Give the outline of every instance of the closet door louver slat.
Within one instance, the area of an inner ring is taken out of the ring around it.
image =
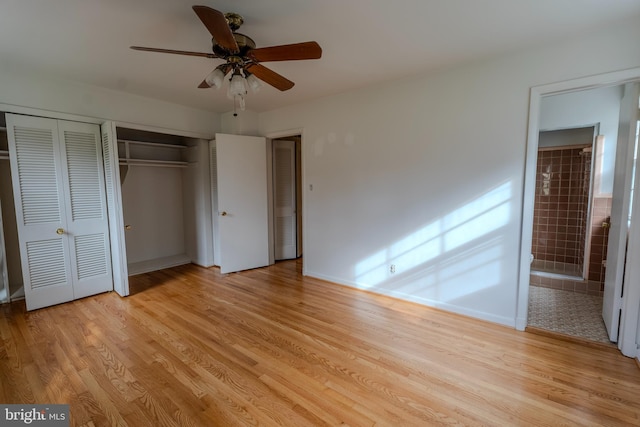
[[[38,129],[15,126],[14,131],[15,145],[18,170],[18,183],[20,191],[24,225],[60,222],[60,203],[54,157],[54,133],[48,129]]]
[[[65,262],[63,244],[62,238],[48,240],[27,242],[26,248],[29,268],[30,284],[32,290],[47,287],[63,286],[67,284],[67,274],[65,268]]]
[[[108,274],[107,263],[107,259],[105,251],[106,242],[104,233],[80,236],[75,238],[75,249],[77,260],[77,275],[80,280],[103,275]]]
[[[74,221],[93,219],[102,219],[104,203],[102,199],[100,172],[96,147],[96,135],[88,133],[63,131],[67,157],[67,166],[69,178],[69,186],[72,217]]]

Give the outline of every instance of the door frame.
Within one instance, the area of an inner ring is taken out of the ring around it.
[[[10,291],[9,287],[8,274],[8,264],[6,260],[6,250],[4,234],[4,228],[2,210],[1,203],[0,206],[0,304],[11,302]],[[6,294],[2,297],[2,293]]]
[[[626,70],[618,71],[537,86],[531,87],[526,150],[522,211],[521,220],[521,239],[519,273],[516,313],[516,329],[523,331],[527,324],[530,272],[530,251],[532,243],[534,199],[535,193],[536,165],[541,101],[544,96],[580,91],[624,84],[640,80],[640,67]],[[638,318],[640,311],[638,304],[623,304],[628,308],[623,314],[621,323],[626,324],[627,328],[637,328]],[[627,292],[624,298],[625,300],[638,295],[634,292]],[[636,216],[634,223],[640,226],[640,219]],[[617,346],[621,347],[623,343],[619,341]],[[635,326],[631,323],[635,322]]]
[[[287,130],[270,132],[266,134],[267,142],[268,152],[272,152],[272,140],[296,136],[300,135],[300,141],[301,160],[300,164],[301,174],[301,190],[299,193],[301,198],[302,214],[302,225],[301,229],[302,236],[307,235],[307,213],[305,191],[307,187],[306,183],[305,166],[305,155],[306,149],[304,132],[304,128],[296,128]],[[306,267],[306,239],[302,238],[302,274],[307,276]],[[274,263],[275,255],[275,242],[273,238],[270,243],[270,259]],[[269,197],[270,203],[273,201],[273,193],[271,186]],[[270,212],[273,213],[273,206],[270,205]],[[272,162],[272,157],[267,160]],[[272,218],[270,223],[274,224]],[[269,228],[273,231],[273,226]]]

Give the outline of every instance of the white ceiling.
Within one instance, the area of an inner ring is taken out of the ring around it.
[[[283,93],[266,85],[257,93],[248,95],[246,108],[259,112],[415,74],[546,42],[550,40],[587,32],[596,26],[640,15],[640,0],[281,0],[198,0],[200,4],[222,11],[242,14],[245,22],[240,31],[254,39],[259,47],[315,40],[323,47],[323,57],[318,60],[270,63],[263,63],[296,83],[293,89]],[[179,0],[2,0],[0,11],[0,69],[16,72],[36,70],[55,79],[68,79],[217,112],[231,111],[232,104],[224,91],[197,88],[198,83],[222,60],[134,51],[128,47],[134,45],[183,50],[210,52],[210,35],[191,8],[192,3]]]

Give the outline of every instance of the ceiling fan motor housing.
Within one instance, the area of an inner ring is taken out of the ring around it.
[[[239,48],[239,52],[234,55],[245,56],[250,49],[255,49],[256,45],[253,39],[243,34],[239,33],[233,33],[233,36]],[[216,39],[212,37],[212,51],[217,55],[224,58],[231,53],[229,50],[221,46]]]
[[[224,16],[228,24],[230,29],[234,32],[244,23],[242,16],[236,13],[230,12],[224,14]]]

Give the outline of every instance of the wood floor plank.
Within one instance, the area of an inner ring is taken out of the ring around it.
[[[225,275],[217,270],[188,265],[130,277],[132,295],[124,299],[111,292],[27,313],[23,301],[0,306],[0,401],[8,403],[70,403],[73,426],[250,426],[387,426],[460,425],[471,426],[640,425],[640,370],[633,360],[606,346],[587,346],[549,336],[533,334],[302,276],[299,259],[255,270]]]

